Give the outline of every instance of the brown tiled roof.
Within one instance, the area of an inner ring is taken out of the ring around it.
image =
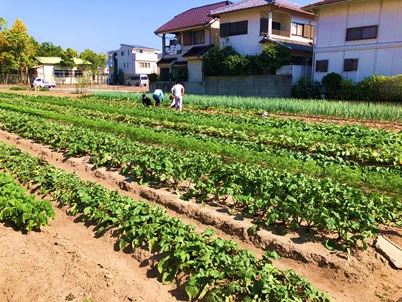
[[[176,60],[176,58],[164,58],[160,59],[157,63],[158,66],[162,64],[170,64]]]
[[[313,8],[326,5],[337,3],[344,2],[348,1],[346,0],[325,0],[317,2],[316,2],[302,7],[302,9],[306,11],[310,11]]]
[[[237,3],[234,3],[230,5],[220,8],[211,11],[210,16],[214,17],[218,17],[223,14],[237,11],[249,9],[259,7],[274,5],[298,11],[306,12],[301,10],[301,5],[287,0],[244,0]]]
[[[213,45],[210,45],[206,46],[197,46],[193,47],[184,54],[182,55],[183,59],[185,57],[196,57],[203,56],[211,47],[215,47]]]
[[[213,18],[209,16],[210,11],[232,4],[232,2],[228,1],[225,1],[203,6],[190,9],[176,16],[172,19],[160,27],[154,32],[155,34],[170,33],[178,30],[187,28],[192,27],[201,26],[209,23]]]
[[[299,42],[298,43],[294,41],[290,42],[289,41],[279,40],[267,38],[264,37],[263,39],[258,42],[263,44],[266,43],[278,43],[286,47],[290,50],[300,51],[305,52],[313,52],[313,47],[312,45],[307,43]]]

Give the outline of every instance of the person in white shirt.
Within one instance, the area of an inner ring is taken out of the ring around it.
[[[171,92],[173,94],[175,101],[175,106],[176,110],[182,111],[182,99],[185,90],[183,85],[181,85],[179,81],[176,81],[176,84],[172,87]]]

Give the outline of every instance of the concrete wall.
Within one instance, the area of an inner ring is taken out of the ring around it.
[[[199,59],[188,59],[188,66],[187,64],[188,72],[188,80],[192,82],[202,82],[202,74],[203,76],[202,69],[202,61]]]
[[[312,72],[312,68],[311,66],[291,65],[285,65],[280,68],[276,73],[278,75],[292,75],[292,84],[297,84],[299,80],[303,78],[310,79],[311,79]]]
[[[206,82],[184,82],[182,83],[185,88],[186,93],[191,94],[220,95],[237,96],[251,96],[274,97],[290,97],[292,88],[292,76],[288,75],[267,75],[265,76],[222,76],[206,77]],[[162,89],[165,93],[169,93],[171,88],[174,84],[174,82],[158,82],[150,84],[150,92],[157,88]]]

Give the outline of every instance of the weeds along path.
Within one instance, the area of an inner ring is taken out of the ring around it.
[[[182,200],[173,192],[138,185],[115,172],[104,169],[93,170],[92,165],[88,164],[88,158],[68,158],[45,147],[27,140],[22,139],[6,132],[0,130],[0,141],[16,146],[21,150],[43,159],[68,172],[73,172],[83,179],[96,182],[112,190],[119,190],[120,194],[129,196],[136,200],[145,199],[152,203],[157,203],[163,205],[171,216],[180,216],[184,222],[194,224],[200,231],[207,228],[214,228],[218,230],[217,235],[225,239],[234,238],[242,248],[252,250],[258,255],[262,255],[265,249],[276,250],[283,258],[273,263],[280,269],[293,269],[299,274],[304,276],[314,285],[320,289],[327,292],[337,301],[381,301],[381,297],[394,301],[402,297],[402,288],[399,281],[402,277],[402,272],[392,269],[384,258],[375,252],[370,241],[368,251],[352,257],[348,260],[345,254],[332,252],[325,249],[322,244],[309,241],[308,236],[303,237],[299,234],[289,233],[283,236],[278,236],[267,230],[262,230],[249,237],[247,230],[252,224],[246,217],[230,215],[225,208],[197,204]],[[152,283],[162,295],[160,301],[169,301],[169,299],[180,299],[182,293],[178,292],[168,293],[171,288],[160,285],[153,277],[149,279],[145,276],[152,276],[152,269],[145,264],[149,255],[138,252],[134,254],[140,262],[129,265],[138,276],[142,274],[134,269],[141,264],[148,268],[139,279],[139,288],[148,282]],[[63,225],[63,233],[78,234],[76,228],[88,233],[90,237],[94,237],[89,228],[81,223],[72,223],[73,219],[60,210],[58,214],[58,223]],[[44,230],[45,235],[49,234],[55,245],[59,245],[63,239],[52,231],[52,223]],[[138,295],[138,301],[153,301],[152,295],[145,292],[134,290]],[[118,259],[122,256],[122,252],[109,252],[107,254],[111,261]],[[91,263],[100,262],[93,253],[82,255]],[[112,237],[104,243],[112,250],[115,243]],[[88,238],[89,242],[82,241],[83,247],[93,241],[98,243],[100,239]],[[116,288],[110,286],[115,284],[106,282],[107,290],[117,292]],[[91,274],[84,271],[79,277],[91,279]],[[65,270],[72,258],[67,256],[66,263],[60,269]],[[75,245],[76,252],[82,249],[78,241]],[[33,234],[28,237],[40,240],[40,236]],[[15,248],[17,253],[18,246],[13,247],[10,243],[9,248]],[[35,271],[35,263],[32,263],[32,271]],[[118,274],[118,269],[114,269],[114,274]],[[51,247],[42,244],[47,250]],[[53,261],[52,270],[56,269]],[[77,271],[80,263],[76,263]],[[137,296],[130,295],[130,299]],[[102,278],[107,278],[105,273]],[[66,276],[61,274],[61,279]]]

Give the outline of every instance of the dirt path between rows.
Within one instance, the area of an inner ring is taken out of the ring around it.
[[[118,251],[116,247],[117,239],[109,233],[97,239],[92,227],[84,224],[76,217],[67,216],[65,209],[56,209],[57,215],[42,232],[32,232],[26,235],[14,230],[8,225],[0,224],[0,301],[22,301],[26,302],[47,301],[80,301],[93,299],[94,302],[106,301],[185,301],[185,295],[181,287],[178,291],[174,285],[162,285],[158,280],[150,255],[143,251]],[[69,159],[42,146],[1,131],[0,140],[48,161],[52,164],[69,172],[73,172],[83,179],[94,181],[112,190],[116,190],[135,199],[145,199],[152,203],[164,205],[171,216],[180,216],[185,222],[195,224],[198,230],[215,227],[219,236],[227,239],[233,238],[244,248],[254,251],[257,255],[261,255],[266,247],[277,250],[283,258],[274,264],[281,269],[292,269],[304,276],[318,288],[329,293],[337,301],[345,302],[396,301],[402,298],[402,271],[392,268],[386,259],[376,252],[371,241],[368,250],[360,253],[347,260],[344,254],[327,251],[321,244],[309,241],[307,236],[291,233],[284,236],[278,236],[267,230],[262,230],[252,237],[247,236],[247,230],[251,224],[247,218],[228,214],[224,209],[180,200],[178,196],[164,189],[157,190],[126,181],[122,176],[104,169],[92,170],[92,166],[88,164],[88,158]],[[400,229],[382,227],[382,234],[402,246],[402,233]]]

